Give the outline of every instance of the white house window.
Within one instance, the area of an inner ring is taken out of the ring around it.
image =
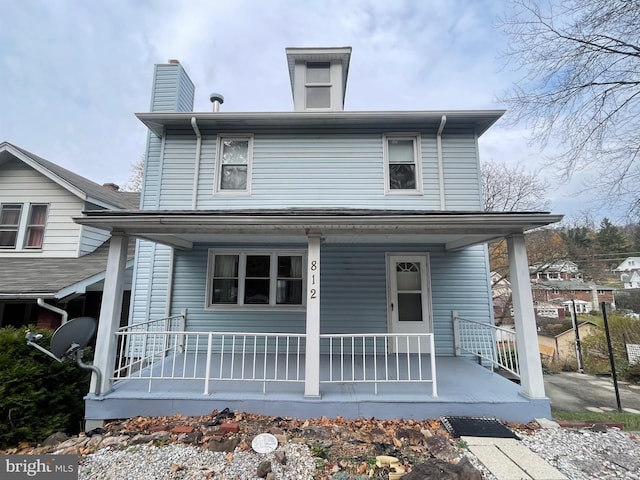
[[[31,205],[28,222],[26,227],[25,242],[24,244],[25,248],[34,249],[38,249],[42,248],[43,243],[45,226],[47,213],[47,205],[38,205],[35,204]]]
[[[41,249],[43,244],[48,205],[44,204],[2,204],[0,212],[0,248],[7,249]],[[28,211],[26,218],[22,214],[23,210]]]
[[[218,146],[217,171],[216,192],[248,192],[250,185],[251,167],[253,144],[253,137],[248,135],[241,136],[220,136]]]
[[[215,250],[209,250],[209,284],[208,307],[221,307],[234,305],[255,306],[283,306],[288,305],[299,306],[303,305],[303,254],[287,252],[234,252]]]
[[[305,92],[306,108],[331,108],[331,66],[329,62],[307,62],[306,67]]]
[[[422,183],[419,147],[420,142],[418,135],[384,135],[384,153],[386,184],[386,193],[404,194],[411,193],[422,193]]]
[[[22,204],[3,204],[0,213],[0,248],[16,248],[21,215],[22,208]]]

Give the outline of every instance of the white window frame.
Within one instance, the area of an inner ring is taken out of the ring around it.
[[[20,207],[20,213],[19,222],[17,226],[16,242],[14,246],[0,246],[0,251],[11,251],[38,252],[43,250],[44,246],[44,237],[46,231],[50,209],[50,204],[37,202],[5,202],[0,205],[0,212],[3,207],[16,205]],[[32,211],[32,207],[42,206],[46,207],[45,221],[43,227],[43,241],[41,246],[37,247],[33,247],[27,246],[27,235],[31,227],[34,227],[29,222]]]
[[[332,110],[333,103],[333,96],[336,94],[332,80],[333,79],[332,68],[332,62],[314,61],[316,62],[306,62],[304,66],[305,75],[304,90],[304,96],[303,98],[305,110],[314,111],[319,111]],[[329,104],[325,107],[311,107],[307,105],[307,89],[312,88],[317,88],[319,87],[324,87],[329,89]],[[327,64],[329,75],[329,82],[309,82],[307,78],[307,73],[309,68],[309,64]]]
[[[253,155],[253,144],[254,138],[253,134],[239,133],[226,133],[218,135],[216,151],[216,162],[214,184],[214,194],[218,195],[237,196],[245,196],[251,194],[251,186]],[[237,140],[244,141],[248,140],[247,163],[247,177],[246,188],[242,190],[226,189],[221,189],[222,175],[222,166],[223,142],[226,140]]]
[[[421,137],[419,133],[395,133],[383,134],[384,179],[385,185],[385,195],[423,195],[423,189],[421,143]],[[390,140],[412,140],[414,146],[413,150],[415,170],[415,177],[416,189],[391,189],[390,180],[389,143]]]
[[[306,274],[307,254],[306,250],[251,249],[247,250],[210,248],[208,252],[205,306],[206,310],[305,310],[306,306]],[[215,256],[219,255],[239,255],[238,276],[238,285],[237,304],[212,304],[212,292]],[[246,277],[246,257],[251,255],[270,256],[270,273],[269,304],[244,304],[244,281]],[[302,257],[302,293],[301,304],[276,304],[278,272],[277,267],[277,258],[281,256],[297,256]]]

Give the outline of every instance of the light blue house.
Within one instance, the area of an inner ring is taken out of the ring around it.
[[[544,392],[523,232],[558,221],[562,217],[545,213],[483,212],[477,139],[502,115],[503,111],[343,111],[351,49],[347,48],[291,48],[286,51],[294,105],[294,112],[221,113],[222,96],[212,94],[213,112],[193,112],[194,86],[177,60],[155,67],[150,113],[136,114],[149,129],[143,190],[140,211],[86,212],[77,223],[111,230],[112,238],[94,362],[103,375],[94,379],[85,406],[89,426],[106,419],[142,415],[201,414],[225,407],[274,415],[431,418],[443,415],[487,415],[522,421],[551,414]],[[506,237],[509,250],[516,333],[500,332],[493,325],[487,242]],[[137,243],[129,327],[118,328],[126,249],[130,240]],[[504,378],[499,370],[520,376],[520,385]]]

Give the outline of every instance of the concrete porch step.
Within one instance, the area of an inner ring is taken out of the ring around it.
[[[460,438],[467,444],[469,449],[487,468],[499,480],[567,480],[566,476],[550,465],[546,461],[515,439],[506,439],[482,437],[472,437],[464,436]]]

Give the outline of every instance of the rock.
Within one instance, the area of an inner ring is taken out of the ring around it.
[[[410,445],[416,445],[420,444],[424,439],[425,441],[425,436],[419,430],[415,429],[408,428],[404,428],[396,431],[396,437],[399,439],[404,439]]]
[[[99,447],[103,440],[103,436],[101,435],[96,434],[96,435],[91,436],[89,440],[86,445],[86,447],[96,449]]]
[[[90,438],[84,437],[75,437],[67,440],[57,445],[56,449],[61,450],[66,449],[71,447],[76,448],[80,448],[85,446],[88,442]]]
[[[268,472],[266,476],[266,480],[276,480],[276,476],[275,473],[271,472]]]
[[[274,459],[279,463],[284,466],[287,462],[286,455],[284,451],[285,450],[276,450],[274,453]]]
[[[195,444],[199,443],[203,435],[199,432],[193,432],[186,434],[182,434],[178,436],[178,440],[183,443],[194,444]]]
[[[272,468],[271,463],[270,461],[263,461],[258,467],[256,473],[257,476],[261,478],[265,478],[266,477],[268,473],[272,472]]]
[[[86,436],[91,437],[95,436],[96,435],[103,435],[108,432],[103,428],[101,427],[96,427],[98,428],[95,428],[86,432]]]
[[[116,445],[122,444],[126,441],[128,441],[129,437],[125,435],[121,435],[123,436],[119,436],[105,437],[102,441],[100,445],[100,448],[110,447]]]
[[[401,480],[482,480],[483,476],[470,462],[465,456],[457,464],[453,464],[436,459],[429,462],[416,465],[411,472],[403,476]]]
[[[314,440],[331,440],[331,433],[329,429],[321,427],[308,426],[300,432],[301,436],[307,439]]]
[[[130,444],[134,445],[137,444],[149,443],[153,441],[154,440],[152,436],[153,435],[143,434],[138,434],[136,435],[130,439]]]
[[[69,439],[69,437],[63,432],[58,432],[54,433],[48,437],[42,442],[42,446],[56,446],[65,441]]]
[[[455,448],[446,437],[440,434],[437,434],[433,436],[426,438],[426,444],[430,453],[436,458],[445,462],[449,462],[457,458],[458,454]]]
[[[223,440],[219,440],[213,439],[208,442],[207,447],[210,451],[217,452],[233,452],[238,445],[242,439],[235,437],[237,438],[232,438]]]

